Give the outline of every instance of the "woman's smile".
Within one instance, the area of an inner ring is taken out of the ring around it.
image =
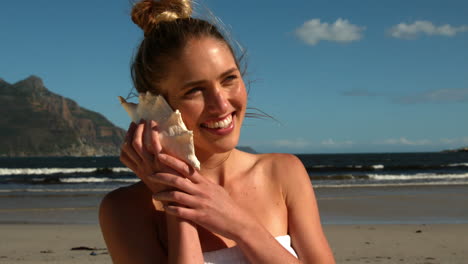
[[[234,130],[235,126],[235,119],[232,117],[235,117],[235,112],[233,112],[222,118],[214,119],[207,121],[206,121],[200,125],[201,128],[211,133],[218,135],[226,135],[230,133]]]

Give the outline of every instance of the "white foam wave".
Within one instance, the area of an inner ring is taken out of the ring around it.
[[[379,170],[384,169],[384,165],[380,164],[375,164],[377,165],[372,165],[371,167],[376,170]]]
[[[138,178],[132,179],[125,179],[107,178],[87,177],[82,177],[80,178],[60,178],[60,181],[64,183],[93,183],[112,182],[117,182],[134,183],[139,181],[139,179]]]
[[[443,180],[468,179],[468,173],[462,174],[433,174],[423,173],[420,173],[416,174],[409,175],[403,174],[398,175],[394,174],[370,174],[368,175],[370,179],[382,181],[389,180]]]
[[[467,185],[468,183],[465,181],[448,181],[444,182],[428,182],[396,183],[389,184],[385,183],[373,183],[351,184],[314,184],[313,188],[347,188],[374,187],[394,187],[417,186],[440,186],[463,185]]]
[[[69,193],[88,192],[108,192],[114,189],[112,188],[79,188],[59,189],[36,189],[28,188],[24,189],[23,188],[19,189],[0,189],[0,193],[5,193],[26,192],[30,192],[34,193],[45,192],[62,192]]]
[[[46,175],[57,174],[61,173],[62,174],[85,173],[91,173],[103,168],[0,168],[0,176],[11,175]],[[121,167],[115,167],[111,168],[108,168],[117,173],[122,172],[131,172],[131,170],[127,168]]]
[[[445,165],[448,167],[459,167],[464,166],[468,167],[468,163],[453,163],[455,164],[451,164]]]

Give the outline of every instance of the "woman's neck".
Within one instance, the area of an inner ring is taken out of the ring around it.
[[[209,155],[200,155],[199,159],[201,163],[201,167],[200,174],[210,179],[216,183],[222,185],[226,181],[227,173],[233,163],[232,161],[235,159],[236,151],[235,149],[230,150],[230,151],[222,153],[216,153]]]

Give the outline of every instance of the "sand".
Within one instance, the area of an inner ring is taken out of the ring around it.
[[[460,186],[391,187],[316,189],[324,229],[338,263],[393,263],[434,264],[438,263],[459,264],[468,264],[468,185]],[[98,205],[103,194],[81,195],[48,195],[10,194],[0,196],[0,263],[111,263],[97,220]],[[86,247],[81,250],[70,250],[77,247]]]
[[[337,263],[415,263],[434,264],[439,263],[466,264],[468,259],[468,224],[398,225],[389,225],[325,225],[324,228],[335,256]],[[97,225],[51,225],[29,224],[2,224],[0,228],[0,263],[89,263],[112,263],[109,256]],[[92,248],[95,250],[70,250],[75,247],[83,247]]]
[[[438,263],[457,264],[468,264],[468,224],[461,224],[401,225],[389,225],[343,225],[325,226],[325,230],[336,259],[337,263],[407,263],[434,264]]]
[[[2,224],[0,227],[0,263],[61,263],[65,264],[72,263],[112,263],[108,254],[98,225],[60,225],[22,224]],[[70,250],[75,247],[82,247],[95,248],[95,250]]]

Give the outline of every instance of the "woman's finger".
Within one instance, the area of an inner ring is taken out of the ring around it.
[[[197,222],[198,218],[199,218],[200,214],[197,210],[180,206],[174,205],[164,205],[164,211],[169,214],[172,215],[185,219]]]
[[[191,181],[195,183],[197,183],[201,180],[199,176],[196,172],[194,168],[190,166],[186,163],[172,156],[166,154],[160,153],[159,152],[158,158],[163,164],[173,169],[179,173],[183,176],[187,178]]]
[[[151,120],[147,120],[144,127],[143,136],[144,147],[148,153],[150,153],[154,155],[156,154],[153,148],[152,137],[152,132],[153,126]]]
[[[137,126],[134,122],[131,122],[129,127],[127,131],[126,137],[125,138],[125,142],[131,142],[131,140],[133,137],[133,135]]]
[[[137,166],[135,162],[130,158],[128,156],[126,152],[121,152],[120,159],[121,162],[131,170],[134,172],[138,171],[137,170]]]
[[[175,175],[171,173],[155,173],[149,177],[150,180],[161,184],[173,187],[186,193],[193,194],[199,194],[199,192],[195,184],[186,178]]]
[[[158,125],[155,121],[151,120],[151,133],[150,135],[152,148],[154,149],[154,153],[152,154],[156,155],[158,154],[162,151],[162,147],[161,144],[159,140],[159,136]]]
[[[122,146],[121,147],[121,156],[124,152],[128,158],[132,160],[133,163],[138,164],[142,162],[141,156],[137,154],[133,147],[131,142],[124,142]]]
[[[160,192],[153,195],[153,199],[160,201],[166,204],[169,202],[174,202],[181,205],[192,208],[196,208],[199,203],[197,203],[197,199],[193,196],[189,194],[179,191],[163,191],[165,192]]]
[[[140,157],[135,151],[133,148],[132,143],[135,132],[137,125],[133,122],[132,121],[127,132],[125,140],[121,147],[121,156],[124,152],[126,156],[126,157],[130,159],[132,163],[137,164],[141,162],[141,158]]]
[[[164,206],[165,206],[163,202],[160,201],[153,198],[152,197],[152,201],[154,208],[158,211],[164,211]]]
[[[144,141],[143,134],[145,127],[145,121],[141,120],[136,129],[134,135],[132,143],[133,148],[143,161],[151,162],[153,161],[153,157],[152,156],[146,149],[143,145]]]

